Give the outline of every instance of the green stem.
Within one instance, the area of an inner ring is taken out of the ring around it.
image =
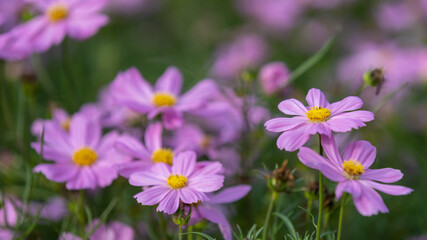
[[[187,230],[188,234],[188,240],[193,240],[193,234],[192,236],[193,229],[193,225],[190,225],[188,228],[188,232]]]
[[[345,203],[346,199],[347,193],[344,193],[342,199],[340,210],[339,218],[338,231],[337,236],[337,240],[340,240],[341,239],[342,231],[342,223],[344,208]]]
[[[263,231],[262,240],[267,240],[268,230],[269,223],[272,212],[274,208],[274,205],[276,201],[278,194],[276,191],[272,191],[272,194],[270,203],[268,209],[266,218],[264,223],[264,227]]]
[[[318,219],[316,229],[316,240],[319,240],[320,238],[321,229],[322,225],[323,209],[323,176],[320,170],[319,173],[319,204]],[[322,157],[323,155],[323,148],[321,142],[321,136],[319,133],[319,153]]]
[[[178,227],[178,239],[181,240],[182,240],[182,224],[179,224]]]
[[[163,235],[166,239],[170,239],[170,238],[167,231],[166,224],[165,220],[162,214],[163,213],[157,212],[158,214],[159,219],[160,223],[160,228]]]

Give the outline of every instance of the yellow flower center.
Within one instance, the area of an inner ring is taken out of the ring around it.
[[[358,179],[361,174],[365,172],[363,165],[359,162],[359,161],[351,159],[350,160],[346,160],[342,165],[343,168],[345,172],[345,176],[349,179]]]
[[[312,122],[318,122],[316,123],[323,122],[328,119],[328,118],[331,114],[331,113],[330,109],[326,108],[318,107],[311,107],[306,113],[307,118]]]
[[[172,174],[168,177],[167,181],[168,185],[172,188],[175,189],[179,189],[185,187],[187,182],[187,177],[180,175],[176,175]]]
[[[167,107],[175,105],[176,101],[176,99],[172,94],[166,93],[157,93],[153,95],[152,101],[156,107],[160,107],[169,106]]]
[[[161,148],[153,152],[151,157],[153,161],[153,162],[158,163],[160,162],[172,165],[172,161],[174,156],[174,154],[172,150],[167,148]]]
[[[208,136],[205,136],[202,140],[200,145],[201,145],[202,148],[205,149],[209,147],[211,145],[212,141],[212,137]]]
[[[68,14],[68,7],[62,4],[58,3],[53,5],[48,8],[47,13],[48,19],[52,22],[57,22],[66,18],[67,18]]]
[[[69,118],[65,120],[66,121],[61,122],[61,126],[64,130],[68,132],[69,131],[71,119]]]
[[[85,147],[77,151],[73,154],[73,162],[80,166],[87,166],[91,165],[96,161],[98,157],[96,153],[96,152],[89,148]]]

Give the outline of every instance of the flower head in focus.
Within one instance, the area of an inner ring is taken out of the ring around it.
[[[0,37],[0,57],[11,60],[22,59],[34,53],[39,53],[47,51],[52,46],[60,44],[66,36],[78,40],[84,40],[96,34],[100,28],[107,24],[109,20],[108,17],[100,12],[104,7],[108,0],[54,0],[50,1],[40,0],[32,0],[31,3],[41,14],[22,24],[18,25]]]
[[[400,170],[390,168],[376,169],[369,169],[376,157],[376,148],[366,141],[358,141],[350,143],[346,148],[342,155],[339,153],[333,136],[329,137],[324,134],[321,139],[323,148],[328,158],[321,156],[310,148],[302,147],[298,154],[300,161],[307,166],[321,171],[327,178],[338,183],[335,192],[336,198],[339,199],[345,191],[351,194],[355,205],[360,214],[367,216],[375,215],[379,212],[384,213],[389,212],[381,197],[375,190],[376,190],[392,195],[407,195],[414,190],[403,186],[382,184],[385,183],[393,183],[401,179],[403,175]]]
[[[41,142],[32,143],[32,146],[40,155],[43,151],[43,158],[54,161],[52,164],[40,164],[35,167],[33,171],[42,173],[50,180],[57,182],[66,182],[66,188],[70,190],[85,189],[93,189],[97,187],[105,187],[111,184],[114,179],[118,177],[117,169],[117,165],[129,160],[128,158],[115,151],[114,144],[118,136],[117,132],[112,132],[102,137],[101,127],[98,121],[93,120],[81,114],[76,114],[71,118],[68,135],[59,124],[53,123],[45,126],[44,135],[44,142],[43,147]]]
[[[149,187],[134,196],[141,205],[152,205],[159,204],[156,211],[172,214],[177,211],[181,201],[186,204],[192,204],[201,201],[205,201],[209,199],[205,194],[218,190],[223,186],[224,176],[217,174],[222,170],[222,165],[217,162],[206,162],[200,166],[196,162],[196,153],[189,151],[178,154],[174,159],[172,166],[162,163],[157,164],[148,171],[133,173],[130,177],[129,183],[134,186]]]
[[[298,149],[306,143],[311,135],[318,133],[324,135],[331,136],[333,132],[347,132],[353,129],[357,129],[366,125],[365,123],[374,120],[374,114],[368,111],[359,110],[353,111],[362,107],[363,103],[360,98],[353,96],[347,97],[341,101],[330,104],[326,99],[325,95],[318,89],[313,88],[307,94],[306,99],[309,105],[308,107],[304,106],[301,102],[295,99],[288,99],[281,102],[278,106],[280,111],[288,115],[298,115],[291,118],[275,118],[268,121],[264,124],[267,130],[273,132],[283,132],[277,140],[277,145],[279,149],[284,149],[287,151],[294,151]]]
[[[174,67],[169,67],[156,83],[153,89],[149,84],[142,76],[136,68],[131,68],[123,72],[119,73],[111,85],[110,90],[117,102],[133,110],[142,114],[147,114],[149,120],[161,114],[164,126],[168,129],[173,129],[182,126],[183,122],[183,113],[197,111],[209,104],[209,100],[217,93],[217,87],[214,81],[206,79],[201,81],[185,94],[180,95],[183,79],[179,70]]]

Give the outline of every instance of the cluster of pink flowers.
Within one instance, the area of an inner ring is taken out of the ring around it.
[[[130,185],[141,187],[142,192],[135,195],[136,200],[143,205],[157,205],[157,211],[172,215],[179,211],[184,211],[190,206],[194,205],[194,214],[191,218],[191,223],[206,219],[219,225],[225,239],[231,239],[231,228],[223,212],[215,207],[216,204],[233,202],[245,196],[250,191],[250,186],[238,186],[223,190],[217,194],[212,194],[223,187],[224,176],[238,170],[237,164],[239,157],[231,143],[239,137],[238,131],[244,131],[244,118],[239,110],[242,106],[241,99],[235,95],[225,96],[214,81],[207,79],[200,82],[184,94],[180,94],[183,78],[179,70],[174,67],[169,67],[152,88],[135,67],[119,73],[112,83],[103,91],[99,102],[86,104],[77,113],[70,115],[61,109],[54,109],[51,120],[38,119],[33,123],[32,131],[39,141],[32,143],[32,147],[47,160],[54,163],[41,163],[34,168],[34,172],[42,172],[48,180],[66,184],[67,190],[92,189],[108,187],[119,175],[129,179]],[[264,116],[266,110],[253,105],[253,111],[248,111],[252,124],[261,123],[265,118],[257,117],[255,112]],[[119,227],[99,227],[100,232],[111,231],[121,231]],[[61,239],[72,239],[77,237],[70,233],[64,233]],[[144,132],[133,131],[132,124],[145,128]],[[203,156],[209,157],[210,161],[196,161]],[[103,136],[103,129],[114,129]],[[221,118],[213,119],[221,113]],[[235,189],[231,195],[229,189]],[[223,167],[222,161],[228,167]]]
[[[294,151],[299,149],[298,157],[302,163],[311,168],[319,170],[330,180],[338,183],[335,192],[337,200],[346,192],[352,194],[355,206],[361,215],[370,216],[379,213],[389,212],[381,197],[374,189],[392,195],[406,195],[413,191],[406,187],[394,185],[387,185],[377,182],[392,183],[401,179],[403,175],[400,170],[388,168],[380,169],[369,169],[376,157],[376,148],[366,141],[358,141],[350,143],[345,149],[342,156],[338,151],[333,132],[347,132],[365,126],[365,122],[374,120],[374,114],[368,111],[358,110],[363,104],[360,98],[352,96],[346,98],[338,102],[330,104],[323,93],[317,89],[311,89],[306,97],[309,107],[305,106],[296,99],[288,99],[281,102],[278,106],[279,110],[287,115],[298,115],[291,118],[274,118],[265,123],[266,129],[273,132],[283,132],[277,140],[278,149],[284,149],[288,151]],[[326,154],[327,158],[320,155],[311,149],[303,146],[313,134],[321,135],[321,144]]]
[[[0,58],[11,60],[16,60],[23,59],[34,53],[39,53],[47,51],[51,47],[59,44],[67,37],[79,40],[84,40],[92,36],[97,33],[99,29],[108,23],[109,19],[106,15],[101,13],[108,0],[86,0],[82,1],[66,0],[54,0],[50,1],[44,0],[30,0],[28,4],[27,8],[31,9],[31,13],[36,13],[30,20],[20,24],[17,24],[8,31],[0,35]],[[15,1],[20,2],[22,6],[22,1]]]

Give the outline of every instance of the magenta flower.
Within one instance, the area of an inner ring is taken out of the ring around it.
[[[129,226],[117,221],[102,224],[98,229],[97,228],[94,232],[90,237],[90,240],[113,240],[117,239],[124,240],[133,240],[135,234],[133,229]],[[71,233],[64,232],[60,235],[59,240],[80,240],[83,239]],[[86,227],[87,231],[89,231],[99,223],[99,219],[95,219],[91,224]]]
[[[341,101],[330,104],[326,99],[325,95],[318,89],[313,88],[308,93],[306,97],[309,106],[305,107],[301,102],[295,99],[288,99],[281,102],[278,106],[280,111],[288,115],[298,115],[291,118],[275,118],[268,121],[264,124],[267,130],[273,132],[283,132],[277,140],[277,145],[279,149],[284,149],[287,151],[294,151],[298,149],[306,143],[311,135],[318,133],[324,135],[331,136],[333,132],[347,132],[353,129],[357,129],[366,125],[365,123],[374,120],[374,114],[368,111],[352,111],[362,107],[363,103],[360,98],[353,96],[347,97]]]
[[[345,191],[353,195],[353,200],[356,207],[360,214],[367,216],[378,214],[378,212],[384,213],[389,212],[381,197],[375,190],[376,190],[392,195],[407,195],[414,190],[403,186],[382,184],[377,182],[389,183],[393,183],[401,179],[403,175],[400,170],[390,168],[376,169],[369,169],[376,157],[376,148],[368,142],[363,140],[350,143],[346,148],[341,156],[339,153],[333,136],[329,137],[324,135],[322,137],[322,145],[328,159],[318,154],[310,148],[302,147],[299,152],[298,156],[302,163],[311,168],[319,170],[329,179],[338,183],[335,192],[336,198],[339,199]]]
[[[66,36],[79,40],[84,40],[94,35],[102,27],[108,23],[108,17],[100,13],[107,2],[106,0],[52,0],[48,1],[44,0],[32,0],[31,2],[42,14],[25,23],[17,26],[7,33],[7,42],[0,47],[0,56],[14,58],[24,58],[35,52],[39,53],[47,50],[52,46],[60,44]]]
[[[211,72],[214,76],[227,80],[239,77],[240,74],[245,70],[254,68],[264,61],[268,52],[268,46],[264,39],[254,34],[242,34],[231,42],[220,45],[215,54],[214,61]]]
[[[195,224],[203,219],[206,219],[214,223],[218,224],[220,230],[225,240],[232,240],[231,227],[226,217],[223,212],[223,208],[221,204],[231,203],[241,199],[246,196],[251,189],[251,186],[247,185],[240,185],[232,187],[226,188],[222,190],[216,194],[212,194],[208,195],[209,200],[205,201],[193,206],[192,214],[190,220],[190,226]]]
[[[285,87],[288,82],[289,74],[290,76],[290,71],[284,63],[280,62],[273,62],[265,65],[261,68],[258,76],[262,89],[265,94],[270,95],[276,92],[281,90]]]
[[[178,146],[175,148],[164,147],[162,139],[162,127],[161,123],[154,123],[148,127],[145,133],[144,139],[145,147],[140,141],[133,137],[126,135],[119,137],[115,143],[116,150],[137,160],[128,162],[121,165],[119,172],[123,177],[129,178],[134,172],[147,171],[157,163],[164,163],[172,166],[174,156],[183,149]]]
[[[183,124],[183,113],[199,110],[207,105],[209,100],[217,91],[217,85],[211,80],[206,79],[201,81],[185,94],[179,96],[182,86],[182,76],[178,69],[174,67],[169,67],[165,72],[158,80],[153,89],[145,79],[141,75],[136,68],[131,68],[124,72],[119,73],[111,85],[110,90],[117,102],[135,111],[143,114],[147,114],[149,119],[152,119],[161,113],[164,126],[168,129],[177,128]]]
[[[196,153],[189,151],[178,154],[174,159],[172,166],[162,163],[157,164],[149,171],[136,173],[131,176],[129,181],[131,185],[149,187],[134,196],[141,205],[154,205],[159,203],[156,211],[162,211],[168,214],[172,214],[176,212],[181,201],[186,204],[190,204],[208,200],[208,198],[205,193],[213,192],[219,189],[223,186],[224,177],[216,174],[222,170],[222,165],[217,162],[204,163],[203,166],[197,166],[196,161]]]
[[[32,125],[31,127],[31,131],[34,136],[38,137],[38,138],[42,136],[43,128],[46,125],[53,123],[59,124],[64,131],[68,133],[70,125],[71,118],[68,113],[64,110],[60,108],[57,108],[52,111],[52,119],[47,120],[41,119],[36,119]]]
[[[64,218],[68,214],[68,210],[67,203],[65,199],[61,197],[53,197],[49,199],[48,199],[46,203],[34,202],[29,203],[28,207],[28,211],[32,216],[36,216],[38,214],[39,218],[47,219],[52,221],[56,221],[57,222]]]
[[[66,188],[70,190],[81,189],[93,189],[97,187],[105,187],[111,184],[114,179],[118,176],[117,169],[117,165],[129,160],[115,151],[114,144],[118,136],[117,132],[112,132],[101,138],[101,128],[98,122],[90,119],[81,114],[75,114],[70,121],[69,134],[62,130],[61,125],[54,123],[45,126],[43,153],[45,159],[54,161],[54,164],[39,164],[34,168],[34,172],[41,172],[50,180],[57,182],[66,182]],[[36,142],[31,145],[40,155],[41,152],[41,142]]]

